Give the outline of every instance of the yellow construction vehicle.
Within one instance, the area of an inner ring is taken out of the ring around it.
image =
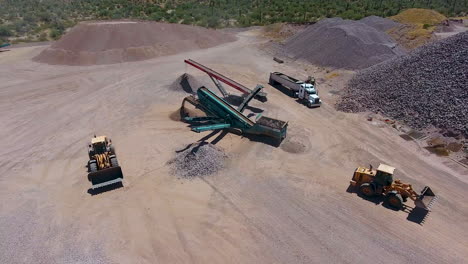
[[[112,144],[112,141],[105,136],[96,137],[96,134],[88,146],[88,153],[89,157],[88,166],[88,179],[92,184],[92,189],[100,188],[106,186],[122,182],[123,178],[122,170],[118,163],[117,158],[115,154],[115,150]]]
[[[411,184],[404,183],[399,180],[393,180],[393,175],[396,168],[384,164],[380,164],[376,171],[371,165],[369,168],[364,167],[360,167],[355,170],[352,180],[350,182],[351,186],[359,187],[360,193],[368,197],[380,195],[383,195],[388,205],[396,209],[403,209],[403,204],[408,198],[414,201],[416,207],[424,209],[428,211],[435,200],[436,196],[430,187],[425,186],[421,193],[419,194],[414,191]]]

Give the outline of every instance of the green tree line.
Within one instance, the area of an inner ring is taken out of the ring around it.
[[[465,15],[468,11],[468,0],[151,0],[28,0],[0,0],[0,38],[4,39],[14,37],[34,36],[36,40],[56,39],[62,35],[65,29],[83,20],[118,19],[126,18],[159,21],[197,25],[207,27],[219,27],[265,25],[280,22],[287,22],[300,23],[313,22],[324,17],[340,17],[348,19],[359,19],[366,16],[375,15],[386,17],[394,15],[407,8],[425,8],[434,9],[447,16],[454,16]]]

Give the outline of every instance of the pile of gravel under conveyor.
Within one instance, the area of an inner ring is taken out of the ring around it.
[[[349,82],[341,101],[337,105],[337,109],[347,112],[359,112],[368,110],[385,115],[404,122],[415,129],[423,129],[432,126],[444,130],[448,130],[468,137],[468,31],[440,41],[420,47],[408,55],[390,60],[361,71]]]
[[[222,149],[212,144],[204,142],[192,144],[184,149],[176,152],[175,158],[169,162],[173,173],[178,176],[185,178],[189,178],[210,175],[222,170],[225,166],[227,155]]]

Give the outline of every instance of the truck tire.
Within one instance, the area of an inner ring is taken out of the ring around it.
[[[375,190],[374,186],[370,183],[364,183],[360,185],[359,189],[360,193],[367,197],[371,197],[375,195]]]
[[[389,206],[395,209],[401,210],[403,207],[403,199],[401,195],[397,193],[389,192],[391,193],[388,193],[385,200]]]
[[[114,158],[110,158],[111,167],[117,167],[119,166],[118,161],[116,157],[112,157]]]
[[[92,172],[97,172],[98,170],[96,162],[95,161],[90,163],[89,162],[88,168],[89,166],[89,172],[94,173]]]

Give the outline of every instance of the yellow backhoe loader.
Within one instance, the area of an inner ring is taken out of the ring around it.
[[[393,175],[396,168],[381,163],[376,170],[371,166],[368,168],[364,167],[360,167],[355,170],[353,177],[350,183],[353,186],[359,187],[359,192],[368,197],[379,195],[383,195],[388,205],[396,209],[403,209],[403,204],[408,198],[414,201],[416,207],[429,211],[431,206],[435,201],[436,196],[430,187],[425,186],[421,193],[419,194],[414,191],[411,184],[404,183],[399,180],[393,180]]]
[[[112,141],[105,136],[100,136],[98,137],[94,136],[88,146],[88,153],[89,157],[88,166],[88,179],[92,184],[92,189],[100,188],[106,186],[122,182],[123,178],[122,170],[118,163],[115,153],[115,150],[112,144]]]

